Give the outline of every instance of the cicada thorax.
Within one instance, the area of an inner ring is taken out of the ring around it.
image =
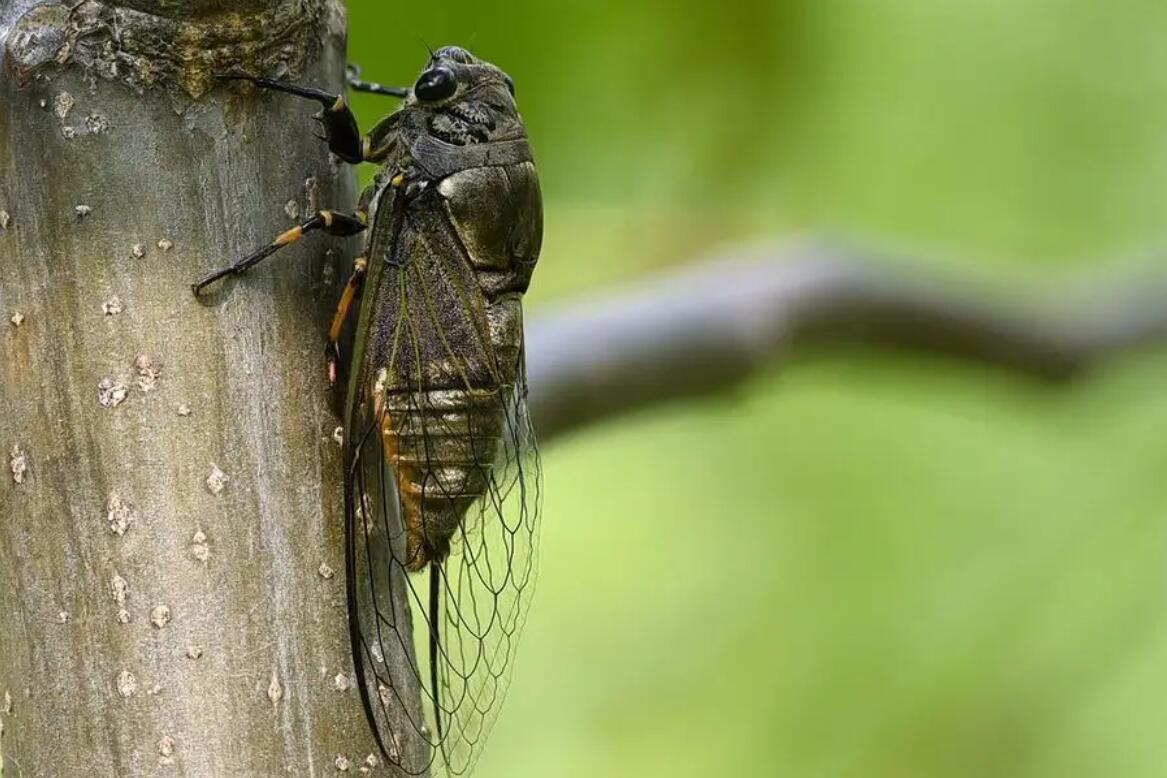
[[[531,162],[477,167],[454,172],[423,191],[406,205],[396,242],[384,258],[395,270],[382,276],[377,305],[386,309],[378,319],[394,324],[370,336],[368,372],[386,459],[393,471],[405,537],[405,567],[415,571],[444,559],[467,511],[479,500],[491,500],[492,476],[503,436],[509,434],[507,412],[521,377],[523,338],[521,297],[527,288],[542,238],[538,182]]]

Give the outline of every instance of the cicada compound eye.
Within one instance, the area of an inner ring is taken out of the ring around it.
[[[432,102],[443,100],[453,95],[457,87],[456,79],[452,71],[448,68],[438,66],[423,72],[414,87],[414,94],[423,101]]]

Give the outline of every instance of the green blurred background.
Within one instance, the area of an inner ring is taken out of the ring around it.
[[[478,772],[484,776],[1165,776],[1167,761],[1167,354],[1127,359],[1080,383],[1060,389],[961,363],[858,349],[834,351],[759,379],[732,396],[639,414],[549,445],[541,580],[507,705]],[[547,208],[547,239],[528,305],[533,314],[699,257],[707,249],[763,235],[844,234],[855,244],[904,249],[935,262],[974,265],[985,275],[1051,276],[1098,267],[1162,245],[1167,221],[1167,6],[1160,0],[816,0],[812,2],[606,2],[414,3],[350,0],[350,54],[371,78],[408,85],[427,58],[423,44],[460,43],[511,72],[539,160]],[[359,95],[353,100],[366,127],[394,103]]]

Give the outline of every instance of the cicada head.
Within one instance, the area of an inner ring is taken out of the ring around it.
[[[419,114],[427,132],[447,142],[462,145],[519,138],[526,136],[514,97],[514,84],[511,78],[498,67],[477,58],[465,49],[455,46],[446,46],[435,51],[417,80],[405,105],[405,110]]]

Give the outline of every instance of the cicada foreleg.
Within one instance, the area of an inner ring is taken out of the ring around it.
[[[377,161],[384,153],[372,137],[362,137],[357,120],[343,95],[335,94],[317,88],[304,86],[269,78],[241,73],[219,74],[221,80],[240,80],[247,81],[260,88],[278,91],[313,100],[321,104],[322,110],[313,117],[322,124],[324,129],[323,139],[328,143],[330,151],[343,161],[354,164],[366,161]],[[391,90],[381,87],[385,94],[396,94]],[[363,86],[366,82],[357,82]]]
[[[341,237],[351,236],[366,230],[368,219],[367,212],[359,210],[352,214],[346,214],[330,211],[321,211],[306,221],[280,234],[269,244],[231,265],[211,273],[192,285],[195,296],[199,295],[205,287],[224,277],[241,273],[252,267],[286,246],[299,240],[304,234],[317,230],[322,230],[331,235]]]
[[[362,80],[360,67],[354,63],[350,63],[346,68],[346,79],[349,87],[355,91],[401,98],[409,97],[410,89],[401,87],[390,87],[374,82]]]

